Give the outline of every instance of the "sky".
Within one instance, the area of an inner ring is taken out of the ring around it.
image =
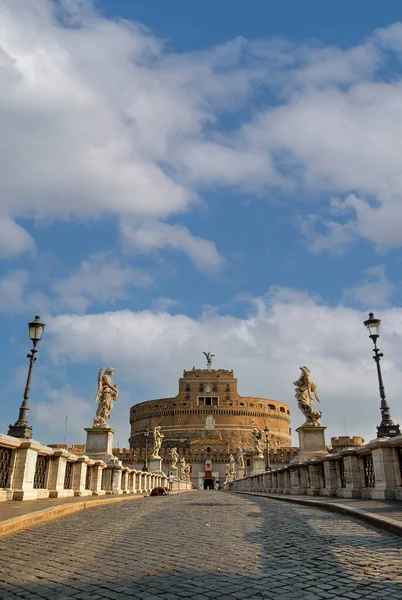
[[[378,386],[371,341],[362,323],[370,310],[383,320],[380,341],[384,381],[393,419],[402,424],[402,359],[401,258],[402,232],[402,12],[397,1],[354,3],[286,0],[280,3],[246,0],[195,3],[182,0],[1,0],[0,5],[0,319],[3,342],[0,348],[3,377],[0,433],[17,420],[28,368],[28,322],[38,313],[46,324],[32,380],[29,419],[36,439],[44,443],[83,443],[97,406],[94,402],[99,368],[112,366],[121,392],[109,422],[116,430],[115,445],[128,447],[130,405],[146,400],[175,395],[182,370],[205,366],[203,351],[212,349],[215,368],[234,369],[240,394],[278,399],[290,405],[293,431],[304,422],[293,393],[300,366],[308,365],[316,382],[327,436],[356,435],[373,440],[380,421]]]

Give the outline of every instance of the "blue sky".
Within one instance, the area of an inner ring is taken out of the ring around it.
[[[69,415],[67,442],[81,442],[93,416],[98,367],[113,366],[122,392],[111,419],[121,447],[127,446],[129,405],[154,397],[174,395],[182,369],[201,364],[210,339],[217,367],[235,368],[241,394],[278,398],[291,404],[293,429],[301,423],[294,398],[293,384],[301,364],[309,365],[317,382],[328,437],[346,433],[371,439],[379,422],[379,403],[370,345],[362,324],[368,310],[376,310],[383,320],[384,377],[394,419],[402,422],[400,391],[402,380],[402,312],[400,308],[402,101],[401,63],[402,29],[399,3],[353,3],[229,1],[195,3],[158,0],[38,0],[4,1],[0,9],[2,48],[0,55],[0,119],[2,124],[0,195],[1,322],[4,340],[0,354],[6,375],[0,429],[3,433],[17,417],[27,370],[27,322],[38,312],[47,323],[33,378],[30,416],[35,438],[47,443],[63,440],[65,415]]]

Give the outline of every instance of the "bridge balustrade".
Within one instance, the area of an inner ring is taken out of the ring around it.
[[[77,455],[70,452],[65,448],[54,448],[41,444],[34,440],[16,438],[0,433],[0,501],[13,500],[30,500],[42,498],[60,498],[76,496],[148,493],[155,487],[168,487],[168,477],[161,473],[143,472],[123,466],[118,459],[110,465],[101,460],[96,460],[84,455]],[[173,486],[174,491],[192,489],[191,481],[183,481],[176,477]]]
[[[338,453],[332,453],[320,458],[304,462],[291,464],[281,468],[276,468],[266,473],[247,476],[229,483],[229,490],[246,492],[251,491],[286,494],[330,496],[350,498],[395,499],[402,500],[402,435],[391,438],[382,438],[376,439],[364,446],[344,449]]]

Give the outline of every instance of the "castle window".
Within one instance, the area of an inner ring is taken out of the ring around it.
[[[206,450],[207,453],[210,453],[211,452],[211,448],[209,447],[207,447]]]
[[[251,404],[248,406],[253,407],[254,407],[254,404]]]
[[[188,393],[186,393],[185,397],[187,400],[190,399],[190,394]]]
[[[204,406],[205,404],[205,398],[203,397],[198,397],[198,405],[200,406]]]
[[[280,412],[286,413],[285,412],[285,408],[284,407],[280,407]]]
[[[259,403],[259,408],[263,408],[263,404],[261,403]]]
[[[288,415],[290,415],[290,411],[288,410],[286,411]]]
[[[182,421],[180,417],[178,420],[178,423],[182,423],[180,422]]]
[[[230,392],[230,384],[226,384],[226,392]]]
[[[186,383],[185,387],[185,391],[188,392],[190,392],[190,384],[188,383]]]
[[[271,410],[275,410],[275,405],[270,404],[269,406],[268,404],[268,408]]]
[[[249,467],[251,466],[251,461],[252,460],[248,459],[246,461],[246,466]]]
[[[251,420],[251,423],[254,424],[255,422],[255,420]]]
[[[204,385],[205,384],[201,383],[199,385],[199,391],[202,392],[204,391]]]
[[[240,406],[244,407],[244,402],[240,402]]]
[[[218,391],[217,389],[217,385],[218,384],[214,383],[212,385],[212,392],[216,392]]]

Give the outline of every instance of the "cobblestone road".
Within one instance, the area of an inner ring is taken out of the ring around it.
[[[318,600],[328,598],[385,600],[402,598],[402,538],[383,532],[341,516],[310,508],[257,497],[250,497],[220,492],[199,491],[178,496],[148,498],[96,508],[26,530],[0,539],[0,599],[103,599],[132,598],[178,600],[188,598],[197,600],[258,599]]]

